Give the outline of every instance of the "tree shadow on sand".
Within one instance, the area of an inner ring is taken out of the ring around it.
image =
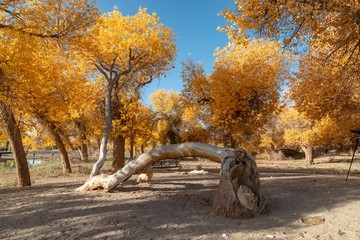
[[[265,214],[249,220],[227,219],[210,215],[211,203],[219,181],[219,175],[215,173],[201,176],[192,176],[175,174],[168,176],[156,176],[150,185],[134,186],[134,178],[119,186],[111,193],[105,193],[101,191],[95,191],[84,193],[77,193],[73,190],[82,183],[71,183],[51,184],[24,188],[0,189],[0,203],[2,210],[0,217],[0,238],[5,239],[121,239],[193,239],[209,236],[205,239],[219,238],[224,233],[257,231],[282,227],[293,228],[299,227],[295,222],[302,216],[313,214],[324,211],[330,211],[340,205],[360,200],[358,189],[360,178],[351,179],[347,182],[341,177],[328,174],[316,174],[306,171],[297,171],[265,169],[260,169],[263,192],[267,200],[267,210]]]

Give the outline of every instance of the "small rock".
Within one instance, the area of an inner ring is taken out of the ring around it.
[[[188,173],[189,174],[207,174],[210,172],[203,170],[193,170]]]
[[[276,239],[276,236],[274,235],[268,234],[266,237],[266,239]]]
[[[229,235],[227,234],[223,234],[221,235],[222,239],[229,239]]]
[[[300,218],[300,221],[305,224],[308,225],[317,225],[321,224],[325,222],[325,218],[324,217],[316,216],[314,217]]]

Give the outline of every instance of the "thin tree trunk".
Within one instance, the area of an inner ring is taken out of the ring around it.
[[[170,144],[174,144],[178,143],[176,141],[176,136],[175,132],[171,129],[170,129],[167,134],[168,140],[169,138],[169,142]]]
[[[311,146],[303,146],[301,147],[305,154],[305,160],[308,164],[312,165],[314,164],[313,153],[313,147]]]
[[[134,159],[134,146],[135,145],[134,141],[135,143],[134,138],[132,135],[130,138],[130,152],[129,150],[130,155],[130,159]]]
[[[68,154],[66,147],[61,137],[57,131],[57,127],[50,121],[44,118],[40,120],[47,124],[46,125],[55,142],[60,154],[60,159],[62,164],[63,172],[64,173],[70,173],[72,172]]]
[[[105,99],[105,126],[103,130],[103,133],[102,138],[100,143],[100,147],[99,156],[98,160],[94,163],[91,174],[90,173],[90,178],[99,174],[99,172],[104,163],[106,159],[107,150],[107,146],[109,139],[111,131],[112,125],[112,118],[111,114],[112,108],[111,100],[113,88],[113,85],[109,83],[109,84],[107,88]]]
[[[79,133],[79,137],[80,147],[79,151],[81,158],[81,160],[85,162],[88,161],[88,147],[86,143],[87,141],[85,131],[86,131],[84,123],[80,121],[76,121],[75,124],[78,129]]]
[[[166,145],[157,147],[141,155],[136,160],[132,161],[115,173],[109,176],[103,175],[96,176],[90,179],[82,186],[77,189],[77,191],[87,191],[102,188],[106,191],[110,191],[118,185],[126,180],[134,174],[142,171],[154,163],[163,159],[175,159],[185,157],[199,157],[204,158],[221,163],[221,177],[219,187],[215,195],[212,206],[212,214],[235,218],[249,218],[263,211],[265,203],[263,196],[261,194],[259,176],[254,158],[242,148],[234,149],[217,147],[201,143],[186,143],[182,144]]]
[[[102,140],[101,140],[99,157],[97,161],[94,165],[91,173],[90,178],[98,174],[106,159],[107,149],[107,145],[111,133],[112,123],[112,95],[115,86],[118,90],[113,93],[117,94],[120,89],[125,85],[126,81],[119,84],[120,77],[128,74],[132,72],[133,68],[141,62],[134,59],[138,58],[134,56],[130,47],[129,52],[129,57],[127,67],[126,69],[120,70],[115,67],[118,56],[116,55],[112,62],[111,66],[103,63],[104,62],[99,62],[95,63],[95,67],[102,73],[107,82],[107,86],[105,98],[105,126],[103,132]],[[151,80],[142,84],[141,86],[151,82]]]
[[[224,147],[226,147],[235,148],[236,146],[236,142],[231,133],[232,132],[227,132],[229,133],[225,133],[224,136],[224,142],[223,140]]]
[[[123,136],[119,135],[115,137],[113,141],[113,155],[112,168],[112,172],[114,173],[120,169],[125,165],[125,139]]]
[[[82,157],[82,161],[87,162],[89,158],[88,149],[88,145],[86,143],[82,142],[80,148],[81,153]]]
[[[7,106],[4,102],[0,101],[0,117],[3,125],[9,138],[15,161],[16,172],[17,180],[17,186],[22,187],[31,185],[30,175],[26,155],[23,144],[19,127],[16,123],[14,115],[12,111],[11,107]]]

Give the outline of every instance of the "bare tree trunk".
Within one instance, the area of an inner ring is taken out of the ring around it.
[[[134,141],[135,143],[134,136],[131,136],[130,139],[130,149],[129,151],[130,155],[130,159],[134,159],[134,145],[135,145]]]
[[[313,147],[311,146],[303,146],[301,147],[305,154],[305,158],[306,162],[310,164],[311,165],[315,164],[314,163],[313,154]]]
[[[112,168],[112,172],[114,173],[120,169],[125,165],[125,139],[123,136],[119,135],[120,136],[116,136],[113,141],[113,155]]]
[[[199,157],[204,158],[221,163],[222,172],[219,187],[213,201],[212,208],[212,214],[235,218],[248,218],[262,212],[265,204],[265,200],[261,194],[259,176],[254,158],[242,148],[234,149],[217,147],[201,143],[185,143],[181,144],[167,145],[155,148],[137,158],[112,175],[99,175],[91,178],[82,186],[77,189],[77,191],[87,191],[101,188],[108,192],[121,183],[125,181],[134,174],[142,171],[157,161],[164,159],[174,159],[184,157]]]
[[[53,138],[58,149],[59,150],[61,163],[62,163],[63,173],[70,173],[72,172],[68,154],[66,147],[61,137],[55,124],[51,121],[42,115],[40,114],[36,114],[37,118],[46,126],[49,132]]]
[[[117,171],[122,168],[125,164],[125,138],[121,134],[117,134],[114,138],[113,143],[113,154],[112,169],[112,173],[116,172]],[[112,96],[112,120],[115,121],[121,121],[121,108],[122,106],[118,93],[121,90],[117,88],[120,86],[116,83],[115,86]]]
[[[17,186],[22,187],[31,185],[30,175],[26,155],[23,144],[19,127],[16,123],[14,115],[12,111],[11,107],[7,106],[4,102],[0,101],[0,116],[3,126],[5,129],[9,138],[14,157],[15,161],[16,172],[17,180]]]
[[[141,146],[141,152],[142,154],[145,153],[145,147],[143,143]]]
[[[79,136],[80,148],[78,149],[81,157],[81,160],[85,162],[88,161],[88,156],[89,158],[88,151],[88,147],[86,141],[87,143],[86,133],[85,135],[86,130],[84,122],[80,121],[76,121],[75,124],[79,131]]]
[[[224,138],[223,143],[225,147],[235,148],[236,146],[236,142],[234,138],[233,137],[231,132],[228,132],[224,134]]]
[[[58,149],[60,154],[60,158],[62,165],[63,169],[63,173],[70,173],[72,172],[68,154],[67,150],[64,143],[61,138],[61,137],[56,131],[56,126],[51,123],[48,123],[48,129],[54,140]]]
[[[125,138],[121,134],[117,134],[114,138],[113,156],[112,167],[111,171],[113,173],[117,171],[125,165]],[[115,121],[122,121],[121,116],[121,108],[123,107],[118,94],[120,93],[120,86],[116,83],[115,86],[112,96],[112,120]],[[121,124],[125,124],[127,123],[123,123]]]
[[[80,148],[81,153],[82,157],[82,161],[86,161],[85,162],[89,160],[88,145],[86,143],[82,142]]]
[[[100,147],[99,156],[98,160],[94,163],[91,174],[90,173],[90,178],[99,174],[99,172],[104,163],[106,159],[107,150],[107,146],[109,139],[111,131],[112,123],[112,119],[111,112],[112,108],[111,103],[111,98],[113,89],[113,85],[109,83],[108,87],[107,88],[105,99],[105,126],[103,130],[103,133],[102,138],[100,143]]]
[[[70,173],[72,172],[68,154],[67,150],[59,134],[53,129],[49,128],[52,135],[55,141],[55,142],[60,154],[60,159],[62,164],[63,172],[64,173]]]
[[[169,140],[170,145],[171,144],[175,144],[177,143],[176,140],[176,136],[175,132],[171,129],[167,132],[167,136]]]

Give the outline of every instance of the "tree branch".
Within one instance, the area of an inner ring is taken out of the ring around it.
[[[110,78],[104,70],[101,65],[101,61],[99,66],[97,63],[94,64],[99,71],[103,74],[108,82],[110,82]]]

